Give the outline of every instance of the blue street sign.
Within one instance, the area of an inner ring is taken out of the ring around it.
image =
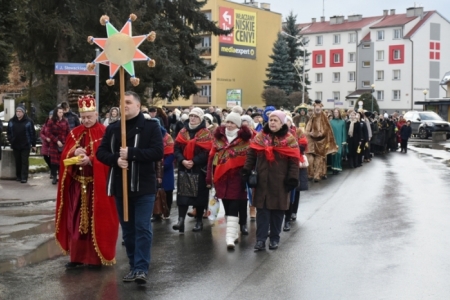
[[[86,68],[86,63],[74,63],[60,62],[56,62],[55,65],[55,74],[58,75],[86,75],[95,76],[96,74],[95,70],[89,72]]]

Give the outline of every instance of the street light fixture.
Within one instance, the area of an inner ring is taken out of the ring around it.
[[[305,87],[305,80],[304,73],[306,62],[306,51],[304,43],[304,40],[297,37],[291,35],[283,31],[280,33],[282,34],[289,37],[290,37],[299,41],[300,41],[301,45],[303,48],[303,56],[302,63],[299,61],[300,57],[297,58],[293,64],[293,65],[297,72],[300,78],[300,72],[298,71],[298,67],[300,66],[301,63],[302,69],[302,74],[301,78],[302,86],[302,104],[304,103]]]
[[[424,97],[424,101],[426,101],[426,96],[428,92],[428,90],[426,89],[424,90],[423,91]]]
[[[375,90],[375,84],[372,84],[371,87],[372,98],[371,105],[371,110],[373,114],[373,108],[374,96],[373,94]]]

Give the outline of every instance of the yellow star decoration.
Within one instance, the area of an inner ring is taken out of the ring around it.
[[[141,51],[138,48],[143,41],[146,40],[153,42],[156,37],[156,33],[153,31],[146,35],[136,36],[132,36],[132,29],[131,22],[136,20],[136,15],[130,14],[129,18],[121,30],[119,31],[109,22],[109,18],[107,15],[103,15],[100,19],[100,23],[106,27],[108,38],[95,38],[91,36],[87,37],[90,44],[96,44],[103,50],[93,62],[87,64],[87,69],[93,71],[96,63],[101,63],[109,66],[109,78],[106,82],[109,86],[114,85],[114,77],[120,67],[123,67],[131,77],[130,80],[135,87],[139,84],[139,79],[135,76],[134,61],[147,61],[148,67],[154,67],[156,62]]]

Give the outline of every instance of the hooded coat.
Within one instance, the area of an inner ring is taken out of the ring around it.
[[[213,161],[216,160],[215,156],[210,156],[208,160],[208,169],[206,183],[211,186],[214,170],[224,161],[220,158],[229,155],[231,157],[235,156],[233,154],[248,150],[250,140],[252,137],[252,131],[246,126],[242,126],[238,132],[236,139],[229,143],[226,136],[226,126],[219,126],[214,133],[213,151],[217,152],[217,164],[213,166]],[[221,199],[234,200],[247,200],[247,193],[241,179],[240,172],[244,165],[230,169],[220,177],[220,178],[214,185],[217,197]]]
[[[256,169],[257,173],[257,185],[254,192],[252,201],[252,205],[260,209],[265,207],[270,210],[288,210],[290,201],[289,194],[292,189],[298,186],[299,166],[299,160],[294,158],[282,155],[274,150],[275,161],[271,162],[268,161],[265,154],[250,148],[247,153],[247,158],[242,173],[244,179],[248,176],[251,170]],[[285,123],[280,130],[274,133],[270,129],[267,123],[258,135],[265,134],[270,134],[276,139],[284,142],[292,138],[296,140],[289,131],[288,127]]]

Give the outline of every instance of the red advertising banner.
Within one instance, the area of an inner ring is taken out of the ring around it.
[[[226,30],[234,27],[234,9],[230,8],[220,7],[219,10],[219,27]],[[232,33],[227,36],[223,35],[220,36],[219,41],[221,43],[233,44],[234,42],[234,33]]]

